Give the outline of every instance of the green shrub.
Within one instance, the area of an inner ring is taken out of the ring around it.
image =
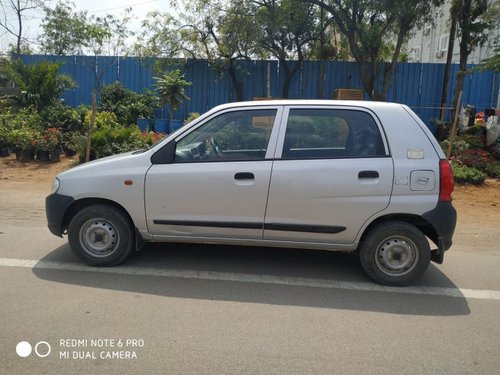
[[[8,105],[12,104],[16,108],[25,108],[32,107],[40,110],[49,106],[55,105],[65,90],[75,87],[76,85],[69,75],[59,73],[60,63],[44,61],[32,64],[26,64],[20,59],[3,59],[0,65],[0,73],[7,80],[13,82],[21,90],[21,94],[9,97],[3,102]]]
[[[465,134],[461,134],[457,136],[456,135],[455,141],[468,143],[469,147],[470,148],[480,148],[484,147],[484,143],[482,140],[482,135]]]
[[[23,150],[32,150],[34,145],[35,135],[43,129],[41,117],[30,109],[23,109],[17,112],[7,110],[0,115],[0,145],[5,146],[11,146]]]
[[[458,183],[468,183],[478,185],[482,184],[486,178],[486,174],[478,169],[464,165],[463,165],[456,161],[452,161],[451,166],[452,164],[455,180]]]
[[[19,128],[24,126],[29,127],[33,129],[43,129],[43,122],[41,116],[37,112],[32,110],[33,109],[22,109],[16,112],[7,110],[0,115],[0,125],[15,128]]]
[[[60,144],[62,140],[61,132],[56,128],[47,128],[40,132],[38,131],[34,131],[34,136],[33,145],[37,150],[46,151],[50,151],[54,150],[56,146]]]
[[[200,113],[196,112],[191,112],[186,120],[184,120],[183,125],[186,125],[192,121],[200,117]]]
[[[63,132],[82,131],[85,126],[85,117],[88,111],[87,107],[83,105],[76,108],[69,107],[59,104],[59,105],[47,107],[40,111],[40,115],[45,128],[58,128]]]
[[[466,142],[464,140],[456,139],[452,142],[451,156],[455,156],[460,154],[469,149],[470,145]],[[444,153],[447,154],[448,149],[449,145],[449,140],[447,139],[440,143],[440,145]]]
[[[74,132],[69,132],[64,135],[63,138],[64,145],[69,149],[75,151],[80,155],[85,155],[85,153],[87,142],[87,136],[81,132],[73,131]]]
[[[95,130],[92,135],[92,151],[96,158],[98,158],[135,150],[143,148],[145,145],[141,132],[137,127],[125,127],[121,125],[116,126],[103,126]]]
[[[111,127],[111,128],[120,126],[117,116],[111,112],[102,111],[96,113],[95,121],[94,123],[95,129],[99,129],[104,128]],[[91,118],[92,112],[91,110],[87,110],[84,121],[87,127],[89,126]]]
[[[21,150],[29,151],[34,149],[33,140],[34,142],[34,132],[31,128],[24,126],[10,130],[9,138],[10,144]]]
[[[14,123],[15,122],[10,119],[14,116],[8,111],[4,113],[0,114],[0,147],[8,146],[12,145],[11,138],[11,131],[15,128]]]
[[[500,142],[498,142],[490,146],[489,150],[492,156],[495,160],[500,160]]]
[[[497,163],[486,164],[484,167],[484,171],[489,177],[496,178],[500,178],[500,163],[497,162]]]
[[[154,111],[158,106],[158,98],[149,90],[148,90],[141,94],[125,88],[118,80],[114,83],[103,87],[100,99],[99,110],[102,111],[111,112],[115,114],[118,122],[126,126],[135,125],[137,118],[154,118]]]

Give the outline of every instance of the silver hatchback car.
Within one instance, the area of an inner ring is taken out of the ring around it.
[[[441,263],[445,252],[451,245],[457,214],[450,201],[454,186],[452,170],[439,145],[422,121],[406,106],[396,103],[333,101],[284,101],[240,102],[218,106],[149,149],[105,158],[76,167],[57,176],[52,193],[46,200],[46,210],[50,232],[56,235],[68,234],[70,248],[90,266],[111,266],[121,262],[146,242],[156,241],[209,243],[288,247],[357,252],[363,268],[372,279],[386,285],[407,285],[424,273],[431,260]]]

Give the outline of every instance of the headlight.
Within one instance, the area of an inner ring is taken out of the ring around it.
[[[55,178],[52,185],[51,190],[51,194],[53,194],[57,192],[59,188],[60,184],[60,180],[59,182],[58,178]]]

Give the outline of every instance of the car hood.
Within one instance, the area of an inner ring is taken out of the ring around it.
[[[151,150],[139,150],[106,157],[88,162],[77,166],[61,173],[57,176],[60,180],[77,174],[97,173],[100,171],[111,171],[116,168],[122,168],[131,165],[137,165],[137,163],[144,164],[145,167],[149,167],[147,161],[150,158]]]

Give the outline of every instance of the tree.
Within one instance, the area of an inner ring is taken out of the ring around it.
[[[494,72],[500,72],[500,48],[496,47],[498,48],[495,48],[494,53],[491,57],[488,58],[483,61],[483,65],[481,66],[481,70],[485,71],[490,70]]]
[[[118,18],[112,15],[108,14],[101,17],[89,16],[86,11],[76,11],[73,3],[69,3],[59,2],[54,9],[45,6],[45,16],[42,23],[42,28],[43,32],[40,38],[42,52],[59,55],[81,55],[90,54],[94,56],[105,54],[109,56],[117,56],[124,53],[125,47],[125,40],[132,34],[128,29],[128,24],[130,17],[131,8],[127,8],[122,17]]]
[[[42,25],[43,31],[41,38],[42,48],[45,52],[63,55],[70,53],[82,55],[86,53],[92,54],[81,59],[83,65],[88,67],[94,76],[94,86],[92,92],[92,111],[87,136],[87,142],[85,160],[89,162],[92,136],[97,109],[97,95],[101,91],[103,75],[114,65],[118,62],[119,55],[124,52],[126,39],[131,33],[128,29],[127,25],[130,19],[131,8],[127,8],[123,17],[118,18],[108,14],[102,17],[88,16],[86,12],[76,12],[73,5],[58,3],[53,10],[46,8],[46,16]],[[104,60],[98,57],[104,53],[112,57]]]
[[[21,90],[21,94],[12,98],[19,107],[27,107],[32,106],[39,110],[55,105],[64,91],[75,86],[74,82],[69,75],[59,73],[60,64],[52,62],[42,62],[30,65],[26,64],[20,59],[2,59],[0,66],[0,77],[15,84]]]
[[[172,127],[172,121],[174,117],[174,113],[182,101],[190,99],[185,92],[185,87],[190,86],[192,82],[185,81],[183,75],[181,75],[180,70],[175,70],[165,74],[161,77],[154,77],[156,81],[156,89],[159,95],[160,101],[160,105],[164,106],[165,104],[169,104],[169,109],[170,127]]]
[[[41,25],[43,33],[40,39],[42,50],[47,53],[58,55],[73,55],[82,54],[83,48],[88,47],[87,20],[88,16],[86,11],[76,12],[73,3],[59,2],[54,9],[47,7],[45,9],[45,16]]]
[[[153,11],[148,13],[145,18],[141,23],[141,33],[137,36],[137,40],[130,50],[130,54],[146,58],[151,57],[173,58],[177,57],[196,58],[199,56],[189,46],[188,41],[180,39],[179,30],[180,26],[178,20],[166,12]]]
[[[330,13],[340,31],[347,39],[351,53],[359,68],[364,89],[370,98],[376,100],[386,100],[387,94],[402,47],[412,29],[430,20],[432,6],[441,4],[444,0],[386,0],[382,1],[372,0],[303,0],[306,2],[320,6]],[[382,87],[376,84],[379,79],[382,74]]]
[[[228,74],[235,92],[237,101],[243,100],[243,81],[240,77],[246,72],[241,67],[240,61],[249,60],[254,51],[257,31],[244,1],[233,1],[225,8],[225,2],[220,0],[213,1],[199,0],[191,0],[184,3],[185,11],[176,19],[167,13],[151,12],[142,24],[143,32],[139,38],[134,49],[134,53],[143,56],[166,57],[169,64],[173,58],[206,59],[212,68],[221,75]]]
[[[3,19],[0,19],[0,27],[16,38],[15,53],[17,57],[22,53],[23,47],[23,43],[27,41],[23,36],[24,31],[23,28],[23,24],[26,12],[37,9],[42,7],[46,0],[0,0],[0,5],[4,14]],[[11,23],[8,18],[8,13],[7,9],[14,13],[16,19],[14,23]]]
[[[302,1],[296,0],[251,0],[254,10],[256,24],[259,30],[258,47],[262,50],[261,57],[271,56],[279,60],[280,66],[284,73],[284,82],[282,93],[282,98],[288,98],[290,85],[294,76],[302,66],[304,60],[306,60],[312,55],[313,43],[319,39],[321,32],[316,10],[313,4],[306,4]],[[294,58],[297,62],[290,62]]]
[[[227,10],[222,10],[222,2],[217,5],[215,16],[211,19],[206,19],[204,23],[209,38],[201,40],[207,52],[207,59],[215,70],[222,74],[226,71],[229,76],[233,87],[236,93],[236,99],[240,101],[244,100],[243,93],[243,81],[241,78],[247,71],[238,63],[243,60],[250,60],[251,56],[256,50],[255,40],[258,36],[258,31],[252,19],[249,15],[250,11],[244,2],[234,1]]]
[[[463,87],[465,76],[468,72],[467,65],[468,56],[477,46],[481,45],[486,41],[487,37],[486,31],[498,22],[499,10],[499,1],[494,2],[493,6],[489,7],[487,0],[453,0],[450,12],[452,17],[456,17],[458,25],[459,47],[460,54],[459,57],[459,69],[457,73],[456,81],[452,105],[452,122],[455,117],[460,105],[459,100]]]
[[[439,120],[443,123],[445,116],[447,99],[448,95],[449,77],[450,77],[452,61],[457,25],[457,19],[452,13],[450,16],[450,29],[448,42],[447,53],[443,83],[441,97],[441,106]]]

